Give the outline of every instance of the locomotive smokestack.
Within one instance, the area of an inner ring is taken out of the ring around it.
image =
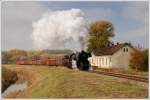
[[[84,38],[83,37],[79,37],[79,39],[81,46],[81,51],[84,50],[85,50],[85,46],[86,42]]]
[[[33,23],[33,29],[32,38],[35,48],[40,49],[68,49],[75,50],[80,51],[78,50],[84,49],[85,41],[87,37],[88,29],[87,30],[88,24],[86,20],[85,20],[83,12],[79,9],[71,9],[67,10],[57,11],[52,12],[48,12],[43,15],[41,19],[36,22]],[[81,37],[81,42],[80,40]]]

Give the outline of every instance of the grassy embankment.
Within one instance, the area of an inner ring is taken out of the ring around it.
[[[4,92],[11,84],[15,83],[18,79],[17,74],[14,72],[7,69],[3,67],[2,68],[2,77],[3,75],[2,80],[2,92]]]
[[[97,75],[97,74],[80,71],[71,70],[63,67],[53,67],[41,66],[37,66],[31,65],[33,66],[25,65],[5,65],[3,66],[7,68],[15,71],[20,75],[24,77],[29,82],[29,86],[26,90],[19,92],[12,93],[6,97],[11,98],[147,98],[148,96],[148,84],[129,80],[120,78],[102,75]]]

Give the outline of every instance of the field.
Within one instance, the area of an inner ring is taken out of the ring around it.
[[[14,71],[17,72],[18,76],[23,78],[27,80],[29,84],[28,88],[23,91],[15,92],[8,95],[7,98],[148,98],[148,84],[146,83],[138,82],[126,79],[122,79],[120,78],[102,75],[98,75],[98,74],[81,71],[77,71],[65,68],[66,67],[50,67],[46,66],[22,65],[4,65],[2,66],[6,68]]]
[[[116,68],[106,69],[102,68],[104,69],[100,68],[95,70],[98,71],[103,71],[112,72],[125,74],[132,75],[136,75],[146,77],[148,77],[148,72],[146,71],[136,71],[132,69],[126,69]]]

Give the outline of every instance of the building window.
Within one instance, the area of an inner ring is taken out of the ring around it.
[[[103,65],[105,65],[105,58],[103,58]]]
[[[124,52],[128,52],[128,48],[124,48],[123,50]]]
[[[126,49],[126,48],[124,48],[123,50],[125,53]]]
[[[100,57],[99,60],[99,64],[101,67],[101,61],[100,63],[101,59]]]
[[[104,66],[104,61],[105,59],[103,57],[103,64]]]
[[[128,48],[126,48],[126,52],[128,52]]]
[[[97,58],[96,56],[95,62],[97,65]]]
[[[98,65],[99,67],[99,57],[97,60]]]
[[[106,59],[106,66],[107,64],[107,57]]]
[[[100,66],[102,66],[102,58],[100,58]]]
[[[97,58],[97,67],[98,65],[98,56]]]

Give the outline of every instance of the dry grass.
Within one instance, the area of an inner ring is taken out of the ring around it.
[[[99,68],[95,70],[100,71],[107,71],[120,73],[132,75],[136,75],[146,77],[148,77],[148,72],[146,71],[137,71],[130,69],[116,68],[107,69],[103,68]]]
[[[121,79],[119,78],[91,73],[80,71],[71,70],[63,67],[54,67],[42,66],[38,66],[12,65],[4,65],[4,67],[6,67],[17,72],[22,74],[22,76],[26,77],[26,81],[27,79],[30,83],[30,86],[25,90],[21,92],[16,92],[11,94],[6,97],[10,98],[148,98],[148,84],[129,80],[125,79]]]

